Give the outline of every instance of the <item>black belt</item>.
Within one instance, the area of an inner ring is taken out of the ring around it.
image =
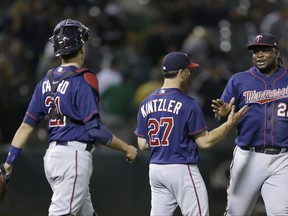
[[[85,151],[92,152],[94,149],[94,144],[88,144],[90,143],[86,144],[86,146]],[[56,141],[56,145],[68,146],[68,142],[66,141]],[[81,145],[80,143],[79,145]]]
[[[275,155],[281,153],[288,152],[288,146],[287,148],[283,148],[267,147],[239,147],[243,150],[246,150],[259,153],[262,153]]]

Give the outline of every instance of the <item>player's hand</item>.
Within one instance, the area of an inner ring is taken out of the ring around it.
[[[129,145],[126,152],[126,161],[130,163],[134,162],[135,158],[136,158],[137,154],[138,153],[136,148],[134,146],[130,145]]]
[[[6,182],[7,183],[8,183],[12,172],[12,166],[11,166],[8,164],[4,163],[0,165],[0,176],[1,174],[4,178]]]
[[[243,106],[238,112],[235,112],[236,107],[234,106],[236,105],[232,105],[231,111],[228,117],[227,122],[232,125],[234,125],[245,115],[249,108],[248,105]]]
[[[213,112],[222,118],[227,116],[230,112],[235,100],[235,99],[236,98],[232,97],[229,103],[229,104],[219,99],[213,100],[212,101],[211,107],[213,108]]]

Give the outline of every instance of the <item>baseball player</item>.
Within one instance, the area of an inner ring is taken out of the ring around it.
[[[94,143],[97,142],[122,152],[125,154],[127,161],[133,162],[137,153],[137,149],[133,146],[127,144],[116,136],[102,124],[100,119],[98,102],[99,98],[98,83],[96,76],[87,69],[81,67],[84,61],[85,51],[83,44],[88,41],[89,33],[88,28],[78,21],[68,19],[60,22],[54,29],[53,35],[50,39],[54,46],[55,54],[60,57],[62,62],[60,66],[50,69],[47,74],[37,85],[30,103],[22,123],[16,133],[12,141],[6,161],[1,167],[2,172],[6,172],[7,178],[11,174],[13,166],[34,129],[44,117],[48,117],[49,146],[44,157],[44,166],[46,177],[53,191],[51,202],[49,209],[49,216],[95,216],[96,214],[93,207],[89,191],[89,183],[92,172],[92,152],[94,148]]]
[[[172,52],[165,56],[162,63],[162,74],[164,78],[164,83],[162,87],[156,90],[140,103],[137,119],[137,127],[134,134],[138,137],[138,145],[141,150],[146,150],[150,149],[151,154],[149,174],[152,197],[151,202],[151,216],[171,216],[179,204],[181,211],[184,216],[209,216],[208,197],[205,185],[197,166],[199,159],[198,147],[204,149],[210,148],[226,136],[228,132],[233,126],[247,111],[247,107],[244,107],[235,114],[232,104],[232,110],[227,121],[217,128],[212,131],[208,131],[200,106],[197,101],[186,94],[181,90],[186,88],[189,82],[190,70],[199,66],[198,64],[191,63],[187,55],[181,52]]]
[[[213,110],[218,116],[222,117],[226,116],[231,107],[228,103],[232,97],[236,98],[235,105],[238,109],[249,104],[249,111],[237,124],[238,133],[235,142],[236,144],[231,165],[229,186],[227,190],[227,197],[228,201],[225,215],[242,216],[249,216],[251,213],[260,195],[263,197],[267,215],[272,216],[288,215],[288,133],[288,72],[281,64],[280,52],[278,46],[278,42],[274,35],[267,33],[261,33],[254,38],[252,42],[248,44],[247,50],[252,51],[252,59],[254,66],[243,72],[237,73],[231,77],[220,99],[213,100],[212,104]]]

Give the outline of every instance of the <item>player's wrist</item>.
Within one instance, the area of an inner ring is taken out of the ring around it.
[[[124,153],[127,154],[129,153],[129,149],[130,147],[127,143],[124,147]]]
[[[218,114],[215,114],[215,120],[216,120],[218,124],[222,124],[227,121],[227,117],[223,117]]]
[[[9,166],[13,166],[17,160],[20,154],[21,154],[22,148],[19,148],[12,145],[14,144],[11,144],[9,150],[8,155],[6,159],[5,163],[11,165]]]

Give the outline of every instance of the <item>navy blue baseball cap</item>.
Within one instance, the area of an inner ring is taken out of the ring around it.
[[[171,52],[164,57],[162,64],[162,69],[164,72],[171,71],[177,71],[181,69],[186,69],[186,68],[190,69],[194,68],[199,67],[199,64],[193,63],[191,63],[189,59],[187,54],[182,52]]]
[[[273,47],[277,49],[279,49],[278,46],[278,42],[275,36],[269,33],[262,33],[254,37],[252,41],[250,42],[246,48],[248,50],[253,50],[255,47],[260,46],[264,46]]]

